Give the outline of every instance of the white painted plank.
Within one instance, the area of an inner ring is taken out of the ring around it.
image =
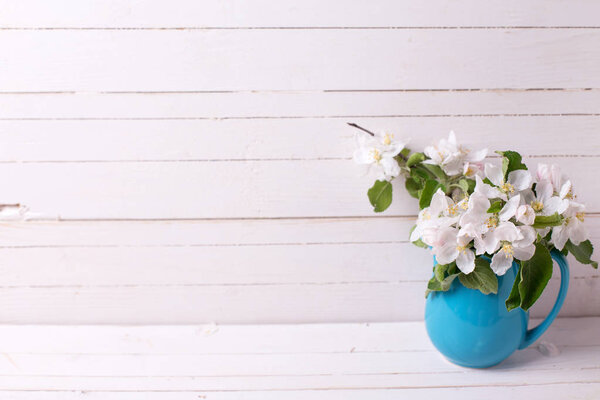
[[[415,217],[375,217],[363,218],[269,219],[256,219],[157,221],[51,221],[2,222],[0,232],[0,248],[59,247],[103,248],[108,247],[189,247],[285,245],[310,245],[406,243],[409,230],[415,222]],[[600,226],[597,215],[588,215],[585,223],[593,239],[600,237]]]
[[[425,400],[442,397],[446,399],[477,400],[484,398],[491,400],[502,400],[509,396],[515,398],[522,397],[533,400],[546,400],[552,397],[569,400],[586,400],[593,399],[600,391],[600,383],[558,383],[545,385],[517,386],[445,388],[406,388],[327,390],[244,391],[227,391],[209,392],[200,390],[196,391],[117,391],[79,391],[75,390],[57,391],[53,390],[29,391],[4,391],[0,392],[12,400],[19,400],[35,398],[42,400],[71,400],[76,399],[109,400],[126,398],[133,400],[179,400],[183,398],[207,398],[219,400],[302,400],[306,399],[317,400],[361,400],[366,398],[374,400],[393,400],[404,397],[417,400]]]
[[[258,90],[382,89],[529,88],[576,88],[599,87],[600,48],[595,45],[600,38],[600,31],[592,29],[562,30],[320,30],[276,30],[200,30],[184,31],[96,30],[4,31],[0,39],[0,45],[10,57],[4,60],[0,83],[1,91],[141,91]]]
[[[516,1],[489,1],[484,4],[473,0],[450,1],[446,0],[410,1],[379,0],[366,3],[339,0],[324,2],[310,0],[299,3],[291,0],[279,1],[275,4],[267,0],[194,1],[177,0],[166,3],[155,0],[133,1],[110,0],[99,3],[92,1],[61,0],[50,3],[40,0],[26,0],[17,2],[5,1],[0,2],[3,13],[2,27],[41,27],[98,28],[215,27],[393,27],[502,26],[598,26],[598,21],[593,17],[600,12],[597,2],[581,0],[569,2],[554,0]]]
[[[423,295],[426,286],[424,281],[376,283],[320,283],[188,285],[135,285],[27,287],[0,288],[0,321],[4,323],[27,324],[35,323],[56,324],[147,324],[151,323],[170,324],[203,323],[214,321],[221,323],[274,323],[353,322],[377,322],[419,320],[423,316],[425,300]],[[600,278],[573,279],[561,316],[592,316],[598,313],[600,302],[595,294],[600,290]],[[554,301],[558,280],[552,280],[544,296],[532,309],[532,317],[542,317],[547,315]]]
[[[548,366],[548,371],[539,372],[519,371],[529,372],[528,376],[517,377],[499,371],[481,375],[473,373],[457,379],[457,373],[441,373],[437,371],[421,374],[384,373],[380,374],[373,372],[350,374],[340,374],[329,364],[317,369],[310,363],[304,364],[307,370],[331,371],[331,373],[316,372],[314,375],[300,376],[279,375],[274,371],[271,376],[253,376],[249,377],[245,374],[234,376],[218,376],[210,377],[198,376],[158,375],[126,377],[101,376],[97,378],[78,375],[73,377],[51,376],[0,377],[0,382],[5,390],[18,389],[25,387],[42,388],[49,391],[60,390],[78,390],[103,391],[108,387],[110,391],[165,391],[176,390],[185,392],[196,391],[207,393],[222,392],[313,390],[394,389],[412,389],[416,388],[431,389],[441,389],[460,388],[472,386],[487,387],[491,386],[510,387],[539,386],[576,383],[583,384],[598,383],[598,372],[593,370],[566,370]],[[161,357],[160,361],[137,356],[138,363],[125,359],[102,360],[98,358],[80,357],[82,362],[101,364],[112,361],[126,368],[136,371],[142,370],[154,365],[171,365],[178,362],[184,364],[215,362],[199,357],[184,359],[174,359],[170,357]],[[330,359],[334,365],[345,363],[348,359],[357,358],[356,362],[376,364],[387,358],[392,360],[386,362],[402,362],[399,355],[392,357],[384,357],[377,355],[362,358],[353,356],[335,357],[327,355],[313,362],[322,362]],[[303,358],[286,356],[280,361],[268,356],[257,356],[260,362],[273,363],[273,368],[281,368],[287,364],[306,362]],[[35,356],[42,368],[50,368],[46,364],[52,362],[57,364],[65,358],[54,357],[50,360],[45,360]],[[440,362],[438,354],[429,353],[430,357],[423,357],[422,362],[432,364],[434,360]],[[237,363],[220,355],[216,362],[221,362]],[[405,361],[411,361],[424,354],[406,353],[411,355]],[[248,362],[247,357],[239,356],[241,362]],[[15,357],[15,363],[21,362],[24,357]],[[257,368],[251,364],[247,368]],[[72,363],[75,368],[78,363]],[[23,366],[29,369],[30,365]]]
[[[374,400],[392,400],[404,397],[417,400],[425,400],[442,397],[447,399],[478,400],[482,398],[493,400],[502,400],[509,396],[516,398],[522,396],[532,400],[546,400],[553,397],[569,400],[586,400],[593,399],[600,391],[600,384],[594,383],[559,383],[550,385],[483,387],[446,388],[397,388],[375,389],[326,390],[246,391],[229,391],[209,392],[200,390],[196,391],[162,391],[158,392],[140,391],[52,391],[48,390],[38,391],[7,391],[1,392],[12,400],[32,399],[33,394],[36,399],[47,400],[98,399],[106,400],[121,399],[125,398],[135,400],[178,400],[189,397],[206,398],[221,400],[270,400],[274,399],[295,400],[305,399],[318,400],[361,400],[366,398]]]
[[[5,223],[2,232],[3,247],[0,251],[0,274],[4,277],[0,289],[0,320],[4,322],[35,323],[42,318],[45,323],[189,323],[216,321],[227,323],[345,321],[384,321],[421,319],[424,305],[423,293],[432,263],[430,253],[406,243],[405,238],[414,219],[402,218],[288,220],[141,222],[45,222]],[[561,316],[595,315],[600,308],[597,293],[600,281],[597,271],[570,260],[573,280]],[[554,302],[559,283],[557,269],[547,291],[533,309],[532,316],[545,316]],[[597,243],[600,226],[595,215],[588,219],[592,240]]]
[[[107,247],[92,244],[81,246],[61,245],[57,247],[28,246],[16,248],[0,248],[0,275],[2,279],[0,287],[109,286],[177,285],[182,286],[195,285],[292,284],[323,284],[339,282],[371,282],[426,281],[430,278],[432,258],[430,252],[405,242],[385,243],[364,243],[283,244],[223,245],[211,244],[195,246],[181,245],[137,246],[118,245]],[[571,277],[575,279],[600,278],[600,273],[588,266],[581,265],[573,259],[569,259],[571,266]],[[596,243],[600,238],[592,236],[591,240]],[[165,229],[167,224],[156,223]],[[28,233],[36,235],[32,228]]]
[[[481,116],[517,116],[571,114],[600,114],[600,89],[558,89],[554,90],[490,89],[486,90],[356,91],[259,92],[237,92],[215,93],[207,92],[152,93],[144,92],[122,93],[4,93],[0,95],[0,120],[39,119],[45,120],[110,119],[212,119],[216,120],[227,119],[317,118],[338,117],[379,117],[394,116],[426,118],[430,116],[442,117],[466,115]]]
[[[126,326],[104,325],[1,325],[0,330],[4,340],[0,344],[0,351],[13,354],[74,355],[80,354],[93,355],[174,355],[299,354],[421,352],[431,351],[432,347],[424,329],[423,322],[381,323],[278,324],[272,325],[176,325]],[[560,348],[600,346],[600,339],[596,333],[600,322],[597,317],[585,318],[561,318],[556,320],[540,340],[552,343]],[[523,364],[522,368],[537,368],[533,365]],[[530,324],[536,324],[540,320],[531,320]]]
[[[150,160],[167,161],[309,159],[336,158],[349,159],[354,149],[353,132],[345,121],[353,121],[374,130],[388,130],[399,136],[411,139],[410,148],[417,150],[442,138],[452,128],[467,147],[476,148],[504,149],[507,145],[525,155],[577,155],[600,156],[600,116],[553,117],[466,117],[353,118],[275,119],[155,121],[0,121],[0,162],[71,161],[146,161]],[[540,140],[540,132],[544,132],[544,139]]]
[[[49,218],[160,218],[194,218],[372,216],[373,211],[364,194],[374,181],[373,176],[358,176],[365,171],[350,160],[333,160],[218,162],[168,163],[156,162],[134,163],[123,162],[107,163],[56,163],[0,164],[0,174],[5,177],[3,184],[11,190],[0,195],[0,202],[8,204],[20,203]],[[580,200],[587,204],[589,213],[600,211],[600,200],[596,195],[600,182],[594,179],[599,160],[595,157],[538,157],[535,162],[558,163],[572,180]],[[394,202],[384,215],[417,215],[417,202],[406,193],[403,183],[397,182],[394,187]],[[533,170],[538,163],[529,163]]]
[[[414,393],[418,396],[434,393],[450,396],[496,388],[547,394],[545,387],[555,388],[559,394],[562,387],[595,385],[600,379],[597,354],[600,350],[595,332],[600,322],[598,318],[557,320],[544,339],[553,341],[562,350],[558,356],[547,357],[532,348],[517,352],[498,367],[486,370],[465,369],[445,362],[427,340],[422,323],[381,324],[367,325],[350,324],[254,326],[222,326],[208,334],[202,327],[185,326],[141,327],[113,327],[6,326],[1,328],[7,340],[2,343],[3,357],[0,361],[0,381],[3,391],[53,393],[83,391],[87,394],[164,393],[195,394],[210,397],[235,393],[250,396],[267,393],[280,393],[284,395],[331,393],[346,394],[375,392],[382,394]],[[584,389],[575,393],[590,393]]]

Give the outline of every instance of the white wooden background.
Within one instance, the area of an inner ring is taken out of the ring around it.
[[[521,150],[529,163],[554,162],[567,169],[589,211],[587,221],[594,241],[600,246],[600,29],[600,2],[589,0],[433,0],[309,1],[283,0],[164,1],[2,0],[0,4],[0,203],[27,205],[26,220],[5,221],[0,228],[0,323],[249,323],[393,321],[422,319],[423,291],[431,270],[430,255],[406,242],[417,207],[398,184],[394,205],[383,215],[373,215],[364,193],[372,182],[351,161],[353,131],[344,124],[351,121],[412,138],[412,146],[419,149],[453,129],[468,146]],[[572,282],[561,316],[600,316],[600,273],[571,260]],[[553,278],[550,289],[532,314],[543,317],[553,303],[558,280]]]

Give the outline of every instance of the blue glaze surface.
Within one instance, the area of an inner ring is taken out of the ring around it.
[[[466,288],[456,278],[448,292],[433,292],[427,298],[425,310],[425,323],[428,334],[433,344],[449,361],[462,366],[474,368],[484,368],[498,364],[520,348],[524,348],[535,341],[547,328],[557,315],[566,295],[568,284],[568,267],[564,258],[560,253],[553,251],[552,256],[560,266],[562,280],[558,298],[549,316],[537,327],[528,331],[527,326],[529,317],[528,313],[519,308],[511,311],[506,311],[505,302],[510,292],[519,267],[515,262],[504,276],[498,276],[498,293],[486,295],[477,290]]]

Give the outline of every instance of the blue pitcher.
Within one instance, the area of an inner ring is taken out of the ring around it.
[[[527,330],[529,314],[518,307],[510,312],[506,310],[505,304],[513,285],[519,267],[515,261],[505,275],[498,277],[498,293],[485,295],[478,290],[466,288],[456,278],[448,292],[433,292],[427,297],[425,312],[425,323],[428,334],[435,347],[450,361],[461,366],[475,368],[484,368],[496,365],[511,355],[515,350],[526,348],[540,337],[555,319],[565,299],[569,282],[569,268],[564,256],[554,249],[551,253],[553,259],[558,263],[561,273],[561,283],[558,297],[550,313],[543,322],[533,329]]]

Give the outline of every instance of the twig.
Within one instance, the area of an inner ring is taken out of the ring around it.
[[[350,126],[356,128],[365,132],[372,136],[374,136],[376,135],[372,132],[354,123],[346,123]]]

